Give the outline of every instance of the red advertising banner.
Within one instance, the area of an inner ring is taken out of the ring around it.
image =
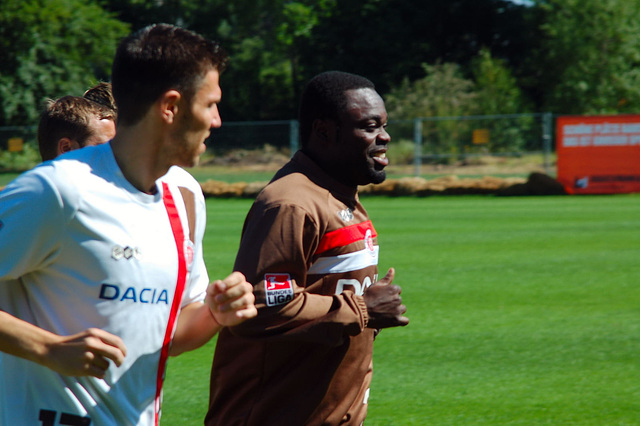
[[[603,194],[640,192],[640,115],[615,115],[611,116],[562,116],[557,118],[556,128],[557,134],[556,142],[557,158],[557,179],[570,194]]]

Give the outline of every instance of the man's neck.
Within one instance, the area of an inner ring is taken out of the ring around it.
[[[322,151],[306,148],[300,150],[308,157],[326,174],[347,188],[357,191],[357,186],[346,181],[344,174],[345,170],[339,166],[337,166],[332,158],[328,158]]]
[[[111,143],[115,159],[125,178],[137,189],[145,193],[154,194],[157,190],[155,183],[157,179],[164,175],[168,170],[170,166],[162,164],[160,160],[159,149],[160,144],[156,132],[145,128],[144,122],[136,125],[127,127],[119,127],[115,136]]]

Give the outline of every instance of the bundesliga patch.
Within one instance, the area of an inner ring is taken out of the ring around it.
[[[294,295],[293,284],[289,274],[283,273],[271,273],[269,274],[265,274],[264,278],[265,284],[265,294],[267,306],[275,306],[287,303],[292,300]]]

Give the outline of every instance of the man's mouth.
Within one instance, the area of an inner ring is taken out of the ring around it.
[[[389,160],[386,156],[386,152],[384,151],[379,151],[372,154],[372,159],[373,157],[374,161],[383,166],[387,166],[389,164]]]

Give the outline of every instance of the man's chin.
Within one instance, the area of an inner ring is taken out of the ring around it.
[[[174,162],[174,165],[183,168],[190,168],[194,167],[198,165],[200,161],[200,157],[196,155],[196,157],[189,159],[184,159],[178,160]]]
[[[384,170],[370,170],[370,183],[374,184],[378,184],[384,182],[386,179],[386,171]]]

